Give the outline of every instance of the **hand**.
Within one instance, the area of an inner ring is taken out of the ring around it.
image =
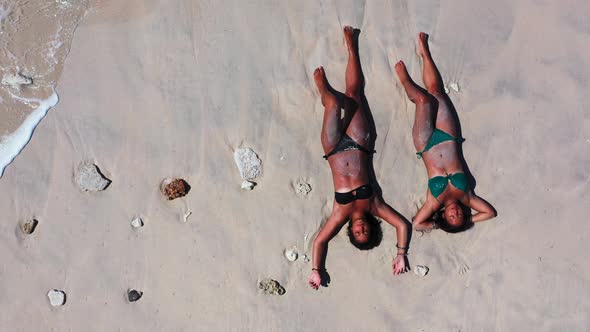
[[[309,284],[312,288],[317,290],[321,284],[322,283],[322,279],[320,274],[319,271],[313,270],[309,278]]]
[[[398,275],[407,272],[408,269],[406,261],[406,256],[402,255],[397,255],[394,259],[392,264],[393,268],[393,273],[394,275]]]

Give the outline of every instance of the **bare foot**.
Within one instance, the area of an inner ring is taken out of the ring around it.
[[[350,26],[345,26],[343,30],[346,43],[348,49],[353,51],[356,50],[357,45],[354,28]]]
[[[432,101],[432,97],[422,89],[414,83],[408,73],[403,61],[396,62],[395,68],[398,78],[400,82],[403,86],[410,100],[411,101],[416,104],[424,104],[428,103]]]
[[[423,32],[420,32],[418,36],[418,45],[417,50],[418,54],[422,57],[426,56],[430,56],[429,46],[428,45],[428,41],[429,35]]]
[[[404,62],[400,60],[395,65],[395,69],[399,80],[402,85],[409,81],[410,82],[411,82],[411,78],[410,78],[406,68]]]
[[[321,101],[323,106],[327,108],[331,108],[338,105],[338,101],[336,97],[332,94],[329,88],[329,84],[326,77],[323,67],[319,67],[315,69],[313,74],[315,83],[317,87],[321,97]]]

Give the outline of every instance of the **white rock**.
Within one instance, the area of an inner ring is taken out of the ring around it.
[[[302,260],[305,262],[309,262],[310,260],[306,254],[305,253],[302,257]]]
[[[234,153],[234,159],[243,180],[251,180],[256,178],[260,176],[262,172],[262,161],[259,159],[257,154],[250,148],[239,148]]]
[[[111,181],[103,176],[99,171],[96,165],[88,161],[84,161],[78,166],[77,171],[75,177],[75,181],[78,185],[83,191],[101,191],[105,189],[111,182]]]
[[[449,84],[449,88],[452,90],[456,92],[459,92],[460,91],[460,87],[458,83],[456,82]]]
[[[444,89],[444,90],[446,94],[450,93],[450,92],[449,88],[445,86]]]
[[[29,85],[33,83],[33,82],[32,78],[23,75],[19,73],[15,73],[17,74],[8,74],[4,75],[2,81],[0,82],[4,85],[6,85],[17,88],[23,85]]]
[[[287,259],[288,260],[292,262],[296,261],[298,257],[298,251],[296,247],[291,247],[293,248],[287,249],[284,252],[284,254]]]
[[[246,180],[242,182],[241,187],[242,189],[247,190],[253,190],[255,183],[247,180]]]
[[[131,226],[134,228],[139,228],[144,226],[144,223],[141,217],[135,217],[131,222]]]
[[[52,306],[60,306],[66,303],[66,293],[60,290],[54,289],[49,291],[47,295]]]
[[[416,265],[414,268],[414,273],[417,275],[422,276],[422,277],[427,275],[429,271],[429,268],[426,266],[420,265]]]

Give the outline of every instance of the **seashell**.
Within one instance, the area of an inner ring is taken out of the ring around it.
[[[298,257],[298,251],[296,247],[291,247],[293,248],[287,249],[284,252],[284,254],[287,259],[288,260],[292,262],[296,261]]]
[[[429,268],[426,266],[420,265],[416,265],[414,268],[414,273],[417,275],[422,276],[422,277],[427,275],[429,271]]]
[[[61,290],[53,289],[48,292],[47,295],[52,306],[61,306],[65,304],[66,300],[66,296],[65,292]]]

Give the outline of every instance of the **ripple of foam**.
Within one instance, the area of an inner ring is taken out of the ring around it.
[[[30,140],[36,127],[45,116],[50,108],[54,107],[57,103],[59,99],[57,93],[53,90],[53,94],[46,99],[27,99],[14,96],[18,99],[28,104],[37,103],[38,105],[34,111],[30,114],[27,117],[20,127],[12,133],[1,138],[0,141],[0,178],[1,178],[7,165],[11,163],[27,144]]]
[[[10,8],[4,6],[6,5],[2,4],[0,6],[0,24],[4,23],[3,22],[8,16],[11,12]]]

